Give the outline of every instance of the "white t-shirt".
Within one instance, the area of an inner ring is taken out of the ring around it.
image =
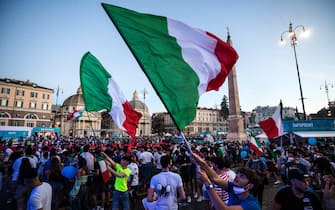
[[[88,171],[93,171],[94,169],[94,156],[89,152],[83,152],[82,154],[81,152],[81,156],[86,160],[87,168],[90,170]]]
[[[13,150],[12,149],[8,147],[8,148],[5,149],[5,151],[4,162],[8,162],[10,156],[13,152]]]
[[[154,154],[154,158],[155,164],[157,169],[162,169],[162,166],[160,162],[160,158],[164,155],[166,154],[162,153],[161,154],[157,152]]]
[[[132,181],[131,186],[135,186],[139,185],[139,169],[137,164],[133,162],[129,164],[128,167],[131,171],[131,176],[133,176],[133,177]]]
[[[151,162],[153,158],[153,157],[152,153],[151,153],[147,151],[146,151],[142,153],[141,154],[139,160],[140,160],[142,164],[146,164]]]
[[[52,189],[50,185],[50,184],[44,182],[43,181],[41,185],[34,188],[33,189],[28,200],[27,205],[27,210],[36,210],[41,208],[44,210],[51,210],[52,193]]]
[[[178,209],[177,200],[177,189],[184,186],[183,185],[182,180],[180,175],[169,171],[170,172],[162,172],[152,177],[151,181],[150,182],[150,188],[154,189],[157,193],[158,197],[156,204],[156,209],[165,210],[176,210]],[[170,188],[170,192],[165,195],[162,195],[157,188],[159,184],[160,185],[166,188],[169,184]]]

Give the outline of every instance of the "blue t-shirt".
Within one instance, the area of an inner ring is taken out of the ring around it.
[[[245,199],[243,200],[239,200],[236,194],[234,193],[233,188],[233,183],[229,182],[228,183],[228,187],[226,190],[229,194],[229,199],[228,206],[240,205],[244,210],[259,210],[261,209],[258,201],[257,200],[257,199],[250,195]]]

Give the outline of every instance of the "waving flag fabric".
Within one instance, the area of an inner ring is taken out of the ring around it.
[[[260,140],[258,140],[253,137],[251,137],[249,147],[257,153],[258,157],[259,157],[263,154],[263,150],[261,146],[261,143],[258,141]]]
[[[120,129],[127,132],[131,136],[134,144],[136,133],[136,129],[142,114],[134,110],[128,101],[127,101],[119,87],[108,72],[104,68],[101,64],[91,53],[87,52],[83,57],[81,61],[80,70],[80,77],[82,90],[86,108],[87,111],[101,111],[105,110],[108,111],[114,122]]]
[[[82,117],[82,116],[84,109],[79,109],[81,110],[74,110],[67,118],[67,120],[76,120],[81,117]]]
[[[106,163],[104,159],[100,157],[98,157],[97,160],[101,173],[103,180],[104,183],[107,183],[110,179],[110,173],[108,169],[107,170],[107,166]]]
[[[141,13],[112,5],[102,4],[102,5],[133,54],[175,122],[180,131],[187,125],[194,120],[198,103],[199,97],[202,93],[212,90],[218,90],[231,70],[237,59],[238,55],[232,47],[212,34],[202,30],[191,27],[181,22],[165,17]]]
[[[281,111],[282,107],[281,103],[280,103],[275,112],[271,117],[263,121],[260,121],[259,124],[260,126],[268,137],[269,139],[274,138],[275,138],[284,134],[284,132],[283,125],[281,117]]]

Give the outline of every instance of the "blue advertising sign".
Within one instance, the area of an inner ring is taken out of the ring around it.
[[[297,121],[291,120],[287,121],[283,121],[284,131],[284,132],[301,131],[335,131],[335,119],[323,119],[321,120],[295,120]]]
[[[42,133],[47,132],[53,132],[58,134],[56,135],[60,135],[60,129],[58,128],[52,128],[38,127],[34,127],[32,131],[33,135],[36,131],[37,133],[42,132]]]
[[[7,138],[13,138],[28,137],[29,133],[28,131],[0,131],[0,137],[2,137],[6,139]]]

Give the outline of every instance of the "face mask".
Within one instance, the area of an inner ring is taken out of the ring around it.
[[[233,186],[233,190],[236,195],[238,195],[245,192],[247,191],[245,189],[241,187]]]

